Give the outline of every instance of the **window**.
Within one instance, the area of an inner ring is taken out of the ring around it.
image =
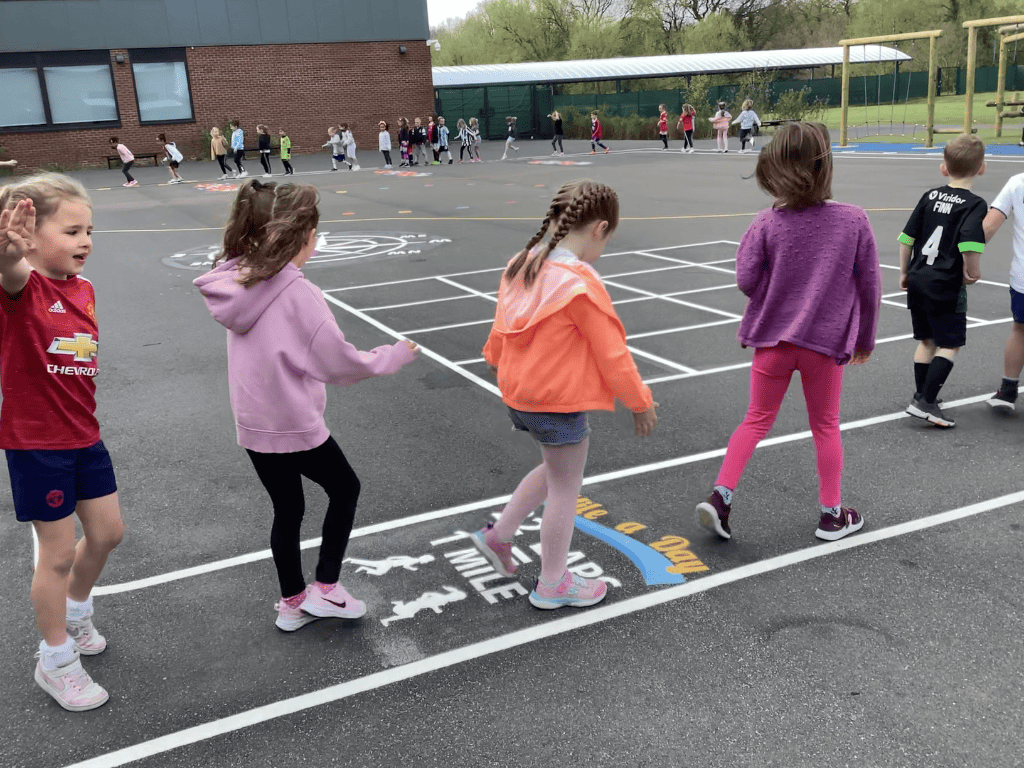
[[[61,130],[71,126],[88,127],[120,127],[119,113],[108,51],[64,51],[60,52],[21,54],[0,54],[0,132],[51,130]]]
[[[189,81],[184,49],[143,49],[130,51],[129,56],[131,61],[141,124],[188,122],[194,121],[191,102]]]

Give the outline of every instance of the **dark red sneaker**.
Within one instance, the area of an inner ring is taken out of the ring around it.
[[[703,527],[714,532],[723,540],[732,539],[728,519],[732,507],[726,503],[720,492],[714,490],[707,500],[698,504],[696,508],[699,524]]]
[[[842,507],[838,517],[828,512],[822,512],[819,524],[815,534],[818,538],[829,541],[835,541],[859,530],[865,525],[862,517],[855,509]]]

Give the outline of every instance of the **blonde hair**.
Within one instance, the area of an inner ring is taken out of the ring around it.
[[[12,209],[22,200],[31,200],[36,214],[36,225],[40,224],[56,213],[61,203],[65,201],[81,201],[92,207],[92,202],[84,186],[76,180],[59,173],[41,173],[29,177],[17,183],[0,188],[0,210]]]
[[[607,221],[609,225],[608,234],[616,229],[619,219],[619,206],[617,194],[609,186],[588,180],[582,180],[565,183],[553,199],[539,230],[509,264],[502,276],[511,281],[521,273],[526,287],[531,286],[550,252],[572,230],[600,220]],[[550,241],[540,248],[533,249],[544,237],[553,223],[555,228]]]
[[[308,185],[262,183],[253,179],[244,183],[236,196],[224,237],[222,251],[214,261],[214,265],[223,260],[240,258],[239,266],[246,270],[238,283],[248,288],[274,276],[301,251],[310,230],[317,227],[319,220],[319,195],[315,187]]]
[[[560,113],[556,110],[553,110],[550,116],[553,119],[561,119]]]
[[[469,126],[474,126],[478,125],[478,120],[476,117],[472,117],[469,121]]]
[[[681,113],[684,114],[695,115],[696,111],[693,106],[687,103],[682,105],[681,109]]]
[[[221,136],[221,132],[217,126],[214,126],[210,129],[211,137],[216,138]]]
[[[460,118],[457,122],[457,129],[461,130],[463,128],[467,126],[467,125],[464,119]]]
[[[742,110],[747,110],[751,109],[753,105],[753,101],[750,99],[746,99],[742,104]]]
[[[832,197],[831,186],[833,171],[830,134],[823,123],[794,122],[781,127],[759,156],[755,170],[755,174],[759,187],[777,199],[773,206],[777,209],[803,209],[819,204]]]

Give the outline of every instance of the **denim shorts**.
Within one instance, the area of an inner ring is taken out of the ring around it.
[[[1011,299],[1011,310],[1013,317],[1015,323],[1024,324],[1024,293],[1017,292],[1011,287],[1009,291]]]
[[[509,415],[515,430],[528,432],[542,444],[554,446],[579,444],[591,433],[586,412],[559,413],[539,412],[524,412],[508,407]]]
[[[103,443],[100,441],[90,447],[71,450],[6,450],[16,517],[19,522],[42,521],[56,521],[66,518],[74,512],[78,501],[102,497],[114,493],[117,489],[111,459]]]

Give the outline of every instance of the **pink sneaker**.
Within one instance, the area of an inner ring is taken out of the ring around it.
[[[366,604],[350,595],[338,582],[327,592],[322,592],[317,585],[310,585],[307,589],[306,598],[301,606],[302,610],[317,617],[330,617],[350,619],[361,618],[366,612]]]
[[[109,698],[108,692],[92,680],[82,667],[79,656],[77,653],[72,661],[51,671],[44,670],[41,657],[35,671],[34,679],[41,688],[50,695],[65,709],[71,711],[85,711],[101,707]]]
[[[317,620],[319,616],[310,615],[302,610],[302,604],[305,600],[305,596],[303,601],[293,607],[289,605],[284,598],[275,604],[275,609],[278,610],[278,616],[275,622],[276,626],[283,631],[290,632],[296,631],[307,624]],[[307,597],[310,590],[308,586],[304,591]]]
[[[84,655],[96,655],[105,650],[107,644],[105,639],[96,629],[92,621],[92,617],[90,616],[78,621],[66,620],[66,631],[73,641],[75,650]]]
[[[518,567],[512,557],[510,542],[502,542],[497,539],[493,523],[489,523],[486,527],[473,533],[471,537],[472,543],[487,559],[496,572],[504,576],[511,577],[515,576]]]
[[[533,606],[543,609],[555,609],[563,607],[587,607],[598,603],[605,598],[607,591],[607,586],[604,582],[597,580],[585,579],[566,570],[561,581],[553,588],[544,586],[538,578],[535,588],[529,595],[529,600]]]

